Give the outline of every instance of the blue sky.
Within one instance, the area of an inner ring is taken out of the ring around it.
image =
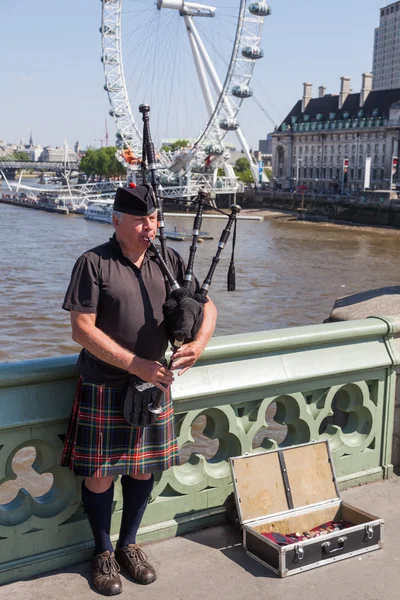
[[[0,0],[0,19],[2,24],[0,47],[2,59],[0,107],[0,139],[15,142],[28,138],[31,125],[35,142],[44,145],[62,145],[65,137],[71,146],[78,140],[83,148],[88,145],[100,146],[100,139],[104,137],[104,119],[108,122],[110,141],[114,141],[115,129],[112,119],[108,114],[109,107],[107,95],[103,88],[104,82],[101,61],[101,37],[99,31],[101,20],[101,0],[42,0],[38,3],[31,0]],[[252,85],[254,94],[270,116],[270,121],[251,99],[247,100],[239,119],[243,130],[251,146],[257,149],[258,143],[288,112],[301,95],[303,81],[313,81],[315,96],[319,85],[325,85],[328,93],[338,93],[341,75],[351,76],[353,92],[361,87],[361,73],[372,69],[373,30],[379,23],[379,8],[385,3],[378,0],[305,0],[299,3],[292,0],[271,0],[272,15],[265,20],[261,46],[264,50],[264,58],[257,62]],[[153,120],[153,138],[181,136],[186,126],[186,120],[200,109],[190,101],[190,106],[174,107],[174,116],[168,119],[170,129],[168,133],[157,126],[159,121]],[[152,8],[153,0],[126,0],[125,6],[131,8]],[[157,83],[148,83],[148,95],[153,98],[161,93]],[[171,68],[180,58],[176,56],[166,57],[166,67]],[[131,98],[132,105],[136,106],[149,98]],[[133,59],[129,66],[133,75],[138,72]],[[233,9],[238,0],[226,0],[228,7]],[[190,87],[195,74],[193,69],[187,80]],[[175,32],[170,42],[178,39]],[[126,33],[131,26],[127,21]]]

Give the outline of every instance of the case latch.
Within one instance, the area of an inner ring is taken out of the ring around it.
[[[365,538],[366,540],[370,540],[373,538],[374,530],[372,526],[371,525],[367,525],[365,528]]]
[[[302,544],[297,544],[294,548],[294,557],[295,561],[293,562],[298,562],[302,560],[304,557],[304,549]]]

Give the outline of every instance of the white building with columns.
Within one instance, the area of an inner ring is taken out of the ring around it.
[[[400,132],[400,89],[372,91],[372,74],[365,72],[362,76],[362,87],[360,92],[352,94],[349,77],[341,77],[340,94],[326,94],[326,88],[320,85],[317,99],[312,97],[312,83],[304,83],[303,95],[273,134],[273,148],[272,161],[274,186],[279,189],[297,189],[300,185],[302,190],[337,193],[355,192],[364,189],[389,189],[395,187],[397,180],[397,169],[393,169],[393,158],[398,157]]]

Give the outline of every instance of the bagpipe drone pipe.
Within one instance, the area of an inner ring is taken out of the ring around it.
[[[208,272],[199,291],[193,295],[191,291],[194,274],[193,268],[202,221],[204,208],[214,208],[207,203],[208,194],[204,191],[200,190],[197,197],[197,208],[192,231],[192,242],[188,259],[183,286],[177,282],[170,268],[166,244],[164,214],[161,187],[157,184],[155,151],[150,132],[149,117],[150,108],[146,103],[138,106],[143,118],[143,144],[142,177],[146,177],[146,171],[150,171],[151,183],[155,197],[155,201],[158,212],[158,224],[161,252],[151,239],[147,240],[155,254],[166,282],[168,297],[163,306],[164,319],[168,337],[174,349],[192,341],[196,338],[203,322],[204,306],[208,301],[208,293],[215,270],[219,262],[221,253],[229,238],[234,225],[232,252],[228,275],[228,291],[235,291],[234,249],[236,234],[236,218],[241,209],[236,203],[230,206],[230,214],[217,210],[228,218],[226,225],[222,232]],[[162,393],[149,409],[153,412],[161,412]]]

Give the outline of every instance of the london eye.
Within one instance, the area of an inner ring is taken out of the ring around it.
[[[213,6],[180,0],[158,0],[157,4],[146,0],[102,0],[102,60],[105,78],[105,87],[110,103],[110,114],[114,119],[122,142],[127,151],[119,154],[121,162],[132,171],[137,170],[142,152],[141,118],[138,109],[139,104],[145,102],[151,106],[152,126],[161,181],[164,186],[188,185],[192,182],[207,182],[215,188],[219,169],[223,168],[225,176],[221,178],[227,187],[234,185],[235,175],[229,160],[229,148],[236,135],[236,141],[249,161],[253,177],[258,180],[258,169],[240,125],[240,110],[243,103],[252,96],[251,79],[256,63],[265,56],[260,44],[264,19],[271,11],[265,1],[242,0],[234,7],[231,0],[216,0]]]

